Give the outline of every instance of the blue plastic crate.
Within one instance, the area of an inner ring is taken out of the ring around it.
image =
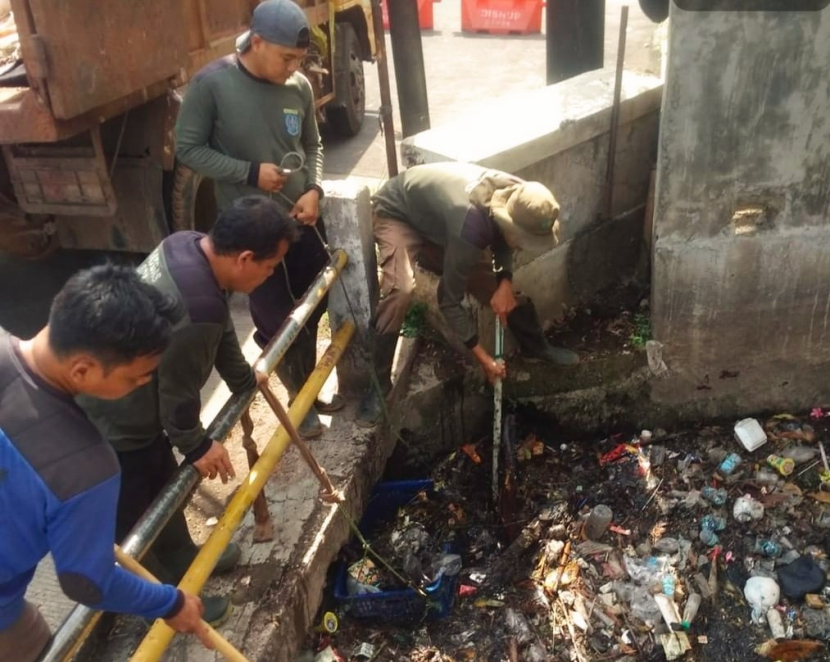
[[[424,619],[435,620],[444,618],[451,613],[457,592],[458,576],[442,578],[423,588],[428,598],[423,598],[415,591],[409,588],[362,595],[349,596],[347,588],[348,568],[346,563],[339,562],[336,571],[334,597],[352,617],[386,623],[419,621]],[[406,505],[421,491],[433,492],[433,480],[418,480],[381,483],[376,485],[359,526],[362,533],[369,538],[380,528],[394,518],[400,508]]]

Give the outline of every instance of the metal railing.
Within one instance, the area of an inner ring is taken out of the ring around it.
[[[128,556],[141,559],[175,511],[187,501],[202,479],[194,466],[187,464],[180,467],[122,543],[121,547]],[[267,374],[271,374],[323,298],[341,274],[347,262],[347,254],[338,249],[332,252],[330,261],[309,287],[263,352],[255,364],[256,369]],[[40,662],[65,662],[72,659],[92,631],[101,615],[100,611],[78,604],[57,630],[47,650],[42,656]],[[253,400],[258,390],[252,389],[248,392],[231,395],[207,429],[208,437],[223,442]]]

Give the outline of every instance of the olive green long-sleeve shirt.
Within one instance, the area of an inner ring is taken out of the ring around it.
[[[149,446],[164,432],[188,461],[195,461],[209,449],[210,442],[200,421],[201,401],[200,392],[215,367],[232,392],[239,394],[256,386],[254,371],[244,358],[230,315],[226,292],[220,288],[199,243],[204,234],[186,231],[173,234],[162,242],[138,268],[142,279],[173,298],[177,305],[177,318],[170,344],[163,354],[158,368],[151,381],[120,400],[105,400],[84,396],[75,399],[91,420],[118,452],[127,452]]]
[[[177,158],[187,167],[215,181],[217,202],[220,210],[227,208],[235,199],[247,195],[263,193],[256,187],[260,163],[272,163],[279,166],[287,153],[296,152],[303,156],[306,166],[297,170],[296,158],[288,160],[284,166],[293,171],[281,192],[293,202],[312,187],[320,189],[323,175],[323,150],[317,123],[312,87],[306,77],[297,71],[284,84],[280,85],[255,77],[240,64],[234,54],[213,62],[198,72],[190,82],[179,113],[175,129]],[[284,197],[274,195],[276,202],[285,203]]]
[[[443,271],[439,287],[439,307],[449,326],[464,344],[472,348],[478,341],[476,323],[462,305],[469,275],[475,266],[490,255],[497,278],[512,278],[513,261],[512,253],[488,210],[470,203],[470,189],[486,175],[496,172],[476,165],[464,163],[440,163],[414,166],[386,182],[372,198],[373,211],[380,216],[399,220],[409,225],[428,240],[444,249]],[[510,178],[506,173],[497,173]]]

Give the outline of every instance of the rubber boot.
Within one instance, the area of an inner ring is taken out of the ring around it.
[[[291,403],[315,367],[316,351],[316,342],[304,328],[295,341],[286,352],[283,358],[276,367],[276,373],[287,391]],[[297,430],[301,437],[305,439],[311,439],[319,437],[323,434],[323,428],[316,409],[313,405]]]
[[[192,540],[183,514],[180,510],[171,519],[159,535],[153,547],[154,556],[165,569],[164,573],[172,584],[178,584],[192,563],[199,551],[199,547]],[[220,556],[213,571],[214,575],[222,574],[230,571],[237,565],[241,555],[241,548],[231,541]]]
[[[377,385],[370,375],[370,382],[360,403],[355,421],[356,425],[363,428],[371,428],[376,426],[383,418],[385,407],[385,399],[391,388],[391,375],[393,362],[398,339],[398,333],[376,335],[374,345],[371,352],[372,368],[377,379]]]
[[[232,611],[232,607],[230,599],[222,596],[206,596],[202,595],[201,599],[204,609],[203,620],[213,627],[216,628],[222,625],[228,618]]]
[[[545,336],[538,318],[535,308],[531,302],[527,301],[516,307],[508,317],[508,327],[517,340],[523,357],[530,361],[541,361],[560,366],[572,366],[579,362],[579,356],[573,351],[551,345]]]

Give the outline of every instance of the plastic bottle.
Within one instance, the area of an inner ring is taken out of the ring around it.
[[[705,544],[710,547],[713,547],[718,544],[719,538],[715,532],[709,529],[702,529],[699,535],[699,539]]]
[[[720,475],[724,476],[728,476],[732,474],[742,462],[742,458],[736,453],[729,453],[719,465],[717,470]]]
[[[700,594],[696,593],[691,593],[687,601],[685,606],[681,623],[684,630],[689,630],[692,623],[697,614],[702,599]]]
[[[445,554],[439,558],[433,567],[434,581],[436,581],[443,576],[447,576],[449,577],[457,575],[460,571],[462,567],[462,560],[460,556],[456,554]]]
[[[701,520],[701,529],[715,532],[719,532],[725,530],[727,522],[725,517],[710,514],[705,516]]]
[[[716,506],[722,506],[726,503],[727,497],[727,493],[725,489],[721,488],[715,488],[710,486],[706,486],[701,489],[701,494],[706,500],[711,502]]]
[[[761,485],[770,486],[776,485],[781,479],[775,472],[764,469],[760,469],[755,473],[754,478],[755,482]]]
[[[770,608],[766,613],[767,622],[768,622],[773,639],[784,639],[786,636],[786,631],[784,627],[781,615],[775,608]]]
[[[807,462],[813,459],[818,454],[818,450],[812,447],[801,445],[795,445],[784,450],[781,454],[784,458],[792,459],[796,465],[799,465]]]
[[[587,538],[591,540],[599,540],[605,532],[613,519],[613,512],[608,506],[600,504],[594,507],[586,521],[584,530]]]
[[[532,640],[533,636],[526,619],[523,614],[511,608],[507,608],[504,613],[506,629],[515,637],[519,646],[524,646]]]
[[[662,583],[661,581],[663,594],[669,597],[673,597],[675,593],[676,584],[675,579],[673,575],[668,573],[663,576]]]
[[[784,476],[788,476],[793,473],[795,467],[795,463],[792,459],[775,455],[769,455],[767,458],[767,464]]]

